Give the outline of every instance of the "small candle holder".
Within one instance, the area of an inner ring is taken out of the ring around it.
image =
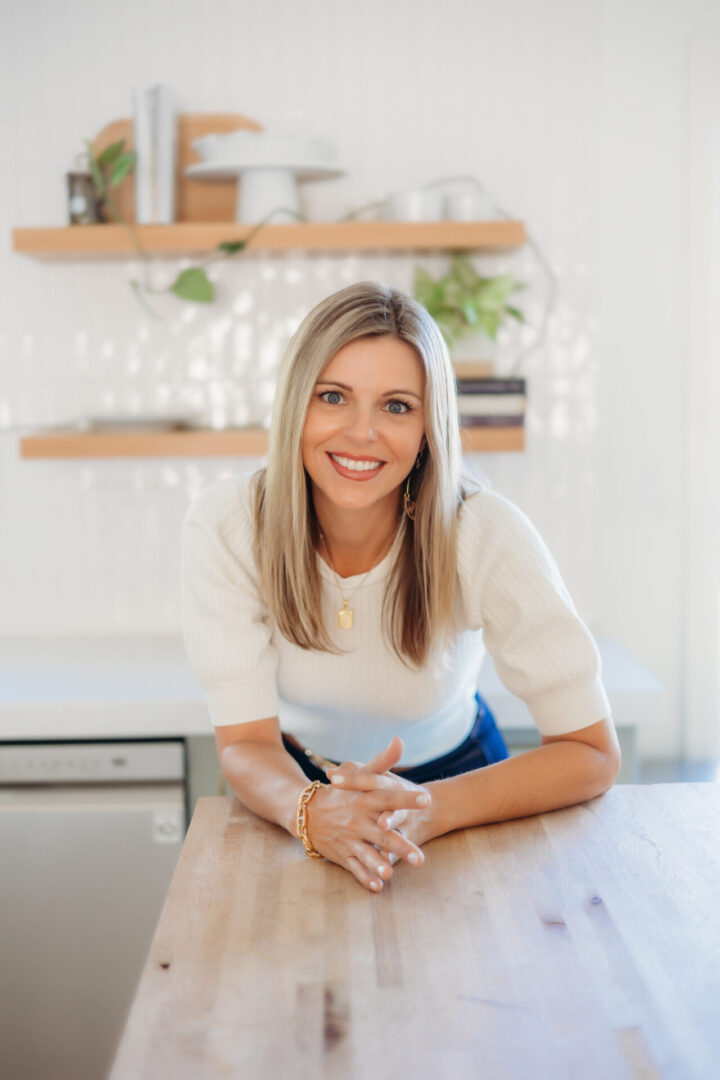
[[[91,173],[82,171],[74,171],[66,174],[68,187],[68,208],[69,224],[74,225],[99,224],[103,219],[95,186]]]

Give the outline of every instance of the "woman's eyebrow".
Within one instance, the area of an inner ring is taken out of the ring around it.
[[[385,392],[382,396],[390,396],[396,394],[401,394],[416,397],[418,400],[422,400],[422,397],[413,391],[404,389],[393,389]],[[353,388],[346,384],[333,380],[318,380],[317,385],[327,385],[336,386],[349,391],[352,392]]]

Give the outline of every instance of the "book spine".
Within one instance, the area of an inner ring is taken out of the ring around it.
[[[457,378],[456,382],[458,394],[526,394],[526,380],[518,378],[493,378],[469,379]]]
[[[460,424],[461,428],[470,427],[474,428],[479,427],[520,427],[524,426],[524,414],[516,415],[463,416],[460,417]]]
[[[473,395],[458,395],[457,401],[459,413],[463,415],[514,415],[523,413],[525,409],[525,399],[523,395],[512,394]]]
[[[156,117],[156,145],[155,149],[156,169],[156,187],[157,211],[156,218],[159,224],[170,224],[175,220],[176,208],[176,174],[177,128],[175,107],[170,87],[165,84],[159,84],[155,89]]]

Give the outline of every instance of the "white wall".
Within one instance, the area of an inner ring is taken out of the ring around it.
[[[311,305],[352,279],[379,278],[409,289],[415,264],[440,272],[445,259],[415,255],[245,256],[218,267],[218,302],[205,311],[165,297],[155,304],[165,320],[154,322],[138,307],[127,283],[139,267],[131,260],[46,262],[11,253],[11,227],[63,224],[66,219],[64,176],[83,140],[129,111],[130,87],[164,80],[174,88],[184,112],[232,111],[335,141],[348,170],[344,178],[303,188],[303,209],[314,220],[330,220],[397,189],[457,173],[478,176],[505,210],[524,221],[558,276],[559,294],[545,343],[525,363],[530,395],[526,454],[483,455],[474,463],[533,519],[554,554],[578,608],[594,632],[614,637],[633,650],[669,688],[673,707],[668,723],[642,735],[644,751],[658,757],[680,751],[685,732],[686,532],[678,499],[686,478],[686,437],[695,406],[686,400],[690,247],[690,43],[694,35],[720,32],[720,17],[712,0],[557,0],[509,2],[374,0],[355,5],[331,0],[206,0],[203,6],[129,0],[121,7],[106,0],[0,0],[0,141],[6,151],[0,181],[0,477],[0,634],[146,633],[179,631],[179,524],[189,499],[222,472],[257,466],[257,460],[20,461],[18,430],[82,415],[197,407],[216,423],[266,418],[281,349]],[[475,259],[489,274],[509,270],[533,284],[521,299],[531,324],[539,325],[548,288],[531,246],[513,255]],[[496,359],[501,372],[534,332],[511,329],[503,339]],[[186,262],[154,259],[154,281],[167,283]],[[694,206],[696,231],[712,208]]]

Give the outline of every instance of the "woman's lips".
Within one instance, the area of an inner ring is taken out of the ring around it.
[[[328,452],[327,456],[331,464],[338,473],[345,478],[357,481],[363,481],[371,479],[377,476],[384,466],[385,462],[380,462],[377,468],[360,470],[351,470],[343,466],[338,462]]]

